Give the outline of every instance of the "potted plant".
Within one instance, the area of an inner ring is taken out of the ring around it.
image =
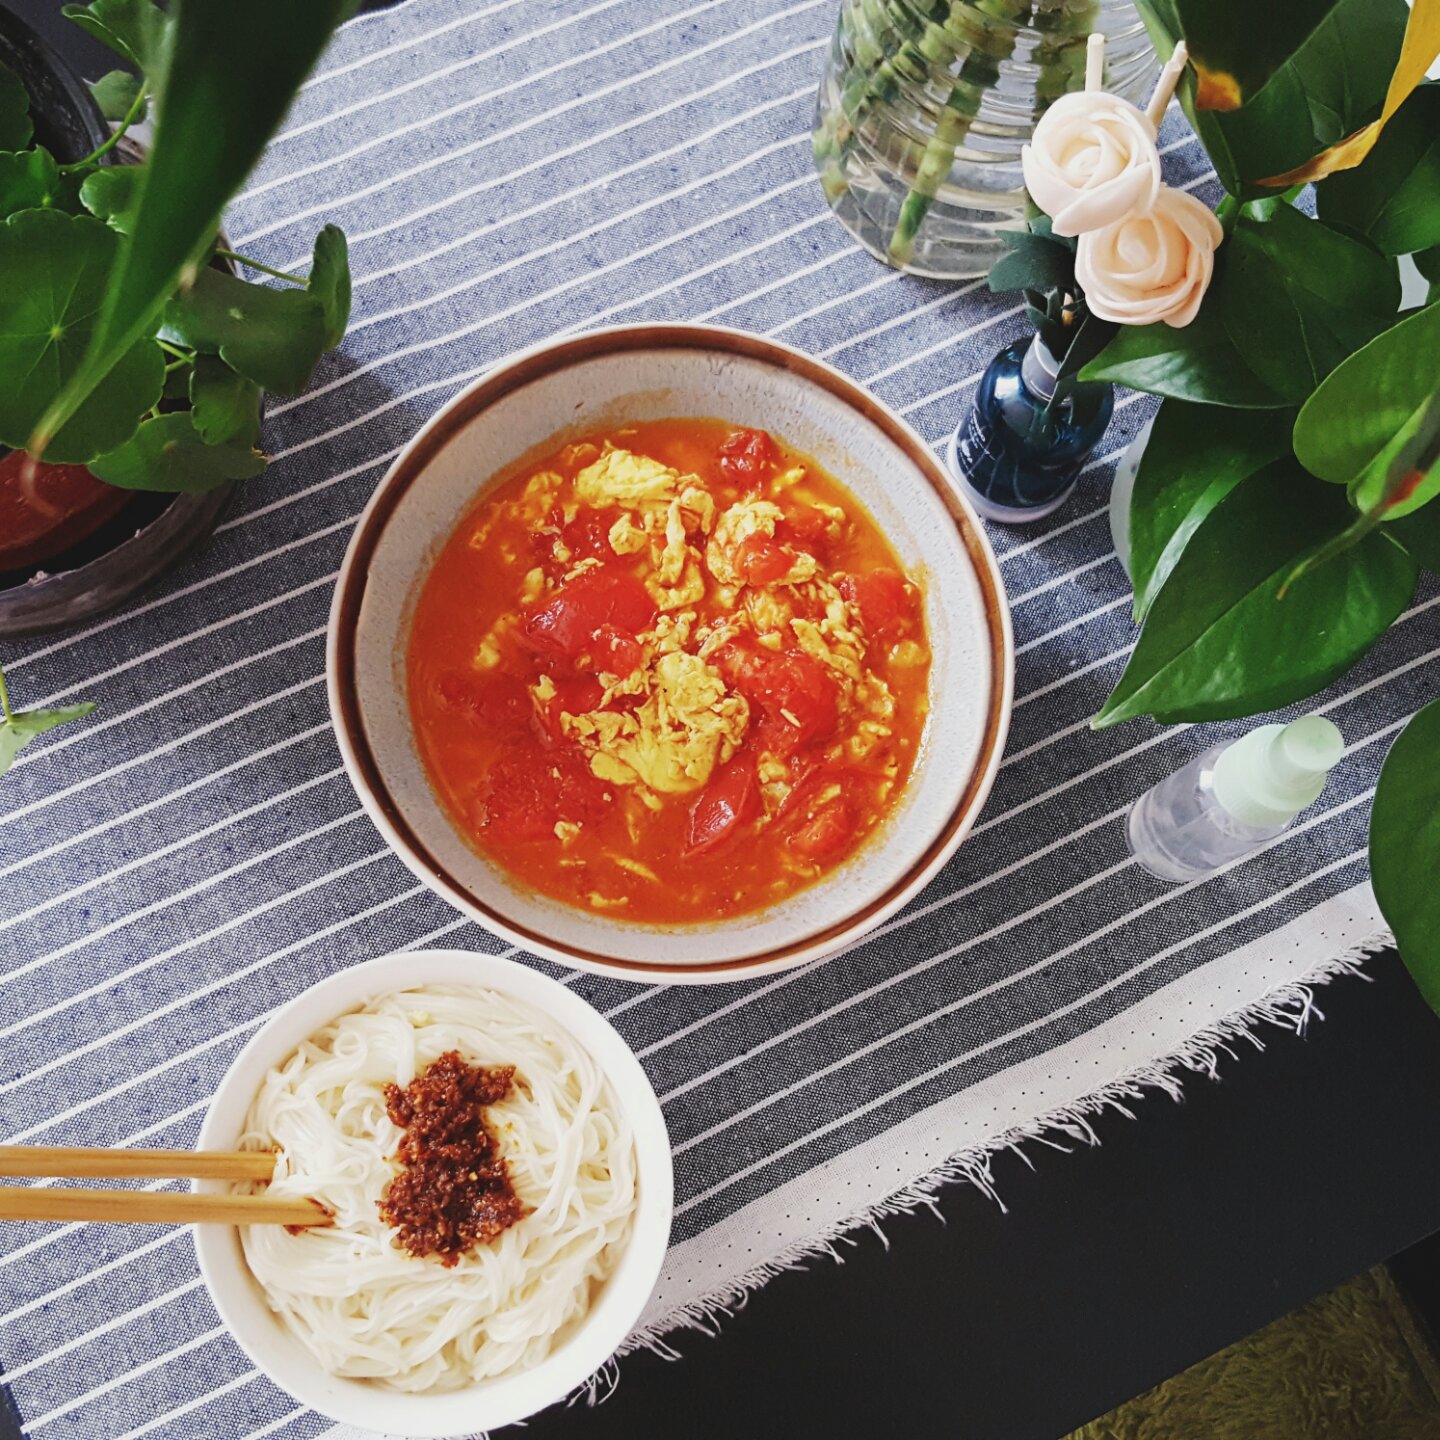
[[[264,470],[259,434],[264,393],[302,390],[321,354],[341,339],[348,316],[350,286],[344,234],[331,225],[319,232],[308,276],[282,276],[225,249],[218,237],[219,210],[244,178],[344,8],[333,2],[309,8],[299,35],[286,23],[283,44],[242,43],[194,2],[162,9],[150,0],[97,0],[64,13],[126,62],[86,91],[64,64],[11,15],[0,10],[0,266],[8,281],[0,295],[0,446],[11,447],[0,459],[0,634],[25,634],[66,624],[121,603],[208,533],[232,485]],[[143,322],[135,324],[136,290],[125,345],[102,356],[94,344],[114,303],[144,273]],[[147,163],[118,165],[130,128],[151,115],[156,147]],[[61,403],[65,421],[41,436],[40,421]],[[232,80],[245,73],[257,88],[242,94]],[[172,250],[189,247],[176,266]]]
[[[0,574],[0,634],[28,634],[119,604],[208,530],[228,487],[265,469],[259,438],[264,392],[302,390],[322,353],[340,341],[349,316],[350,286],[345,236],[332,225],[320,231],[307,277],[281,274],[224,248],[219,229],[222,211],[253,166],[333,30],[355,8],[353,0],[312,0],[302,8],[267,0],[237,6],[178,0],[165,10],[151,0],[95,0],[64,12],[128,64],[95,84],[93,102],[116,126],[108,131],[67,68],[10,16],[0,26],[0,330],[0,510],[0,561],[9,545],[8,573]],[[34,736],[90,711],[89,703],[50,711],[16,711],[0,674],[0,774]],[[155,137],[143,164],[121,167],[111,163],[126,131],[151,110]],[[259,272],[280,286],[242,278],[240,271]]]
[[[1160,52],[1184,40],[1191,58],[1178,93],[1227,193],[1217,213],[1223,230],[1209,287],[1188,324],[1123,324],[1079,371],[1081,381],[1119,383],[1163,397],[1130,498],[1128,557],[1141,633],[1124,672],[1093,723],[1102,727],[1142,715],[1164,723],[1237,718],[1286,707],[1326,687],[1353,666],[1411,606],[1421,570],[1440,571],[1440,295],[1401,312],[1399,266],[1413,261],[1433,282],[1440,272],[1440,85],[1422,78],[1440,48],[1440,4],[1426,0],[1338,0],[1326,7],[1273,7],[1262,14],[1240,0],[1139,0]],[[1375,892],[1405,960],[1432,1006],[1440,1000],[1440,702],[1432,699],[1416,712],[1390,748],[1372,804],[1369,851]],[[1126,247],[1100,231],[1080,240],[1103,263],[1090,268],[1126,304],[1143,298],[1144,277],[1123,275]],[[1100,310],[1084,266],[1075,265],[1092,314]]]

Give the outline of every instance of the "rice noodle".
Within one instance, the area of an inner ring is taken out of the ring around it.
[[[637,1199],[635,1147],[631,1130],[604,1075],[581,1047],[543,1014],[499,993],[476,988],[438,986],[389,995],[325,1027],[268,1075],[247,1116],[243,1148],[279,1148],[270,1194],[313,1196],[334,1211],[335,1225],[289,1234],[283,1226],[250,1226],[241,1230],[245,1258],[274,1310],[327,1371],[408,1391],[452,1389],[534,1366],[560,1344],[585,1315],[629,1238]],[[401,1132],[387,1114],[383,1087],[392,1081],[403,1087],[445,1051],[454,1049],[473,1065],[515,1065],[514,1092],[487,1112],[517,1191],[532,1213],[449,1268],[434,1258],[416,1259],[399,1248],[376,1207],[391,1177]]]

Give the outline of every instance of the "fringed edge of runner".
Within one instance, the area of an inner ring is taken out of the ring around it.
[[[643,1348],[671,1361],[681,1355],[665,1338],[679,1330],[691,1330],[714,1336],[725,1318],[744,1306],[750,1295],[782,1272],[802,1269],[820,1255],[843,1261],[838,1245],[855,1243],[854,1232],[868,1227],[889,1247],[880,1220],[927,1207],[939,1216],[936,1199],[941,1189],[955,1183],[970,1183],[1006,1211],[993,1179],[992,1161],[1001,1151],[1011,1151],[1030,1164],[1023,1147],[1033,1142],[1067,1152],[1072,1142],[1096,1147],[1100,1142],[1090,1121],[1109,1109],[1137,1119],[1130,1105],[1157,1090],[1180,1102],[1185,1071],[1218,1079],[1220,1055],[1238,1058],[1235,1045],[1243,1041],[1263,1051],[1263,1026],[1276,1025],[1302,1036],[1312,1020],[1324,1018],[1313,990],[1343,975],[1369,980],[1362,967],[1366,958],[1395,944],[1390,931],[1381,931],[1202,1029],[1177,1049],[1132,1068],[1079,1099],[962,1150],[883,1199],[823,1228],[814,1236],[791,1245],[727,1283],[672,1310],[658,1320],[632,1333],[612,1358],[572,1395],[569,1402],[601,1403],[616,1391],[621,1358]]]

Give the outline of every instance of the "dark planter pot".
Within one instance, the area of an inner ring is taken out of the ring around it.
[[[71,625],[118,607],[175,564],[211,532],[233,486],[228,485],[201,495],[135,494],[114,517],[82,541],[30,569],[0,573],[0,637],[21,637]],[[37,140],[64,162],[79,160],[107,139],[110,130],[84,83],[64,60],[13,13],[0,5],[0,60],[19,76],[29,93]]]

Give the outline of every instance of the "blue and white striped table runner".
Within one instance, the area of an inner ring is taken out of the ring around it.
[[[323,635],[330,590],[352,523],[389,461],[426,416],[509,351],[553,335],[627,319],[711,320],[777,336],[842,365],[940,445],[961,414],[980,369],[1023,325],[1010,297],[899,277],[859,251],[825,208],[808,160],[810,113],[836,0],[415,0],[344,28],[227,223],[236,248],[282,268],[305,264],[310,237],[328,219],[348,230],[357,283],[354,326],[307,394],[271,407],[266,440],[277,463],[236,497],[211,544],[125,612],[59,636],[8,646],[1,660],[23,705],[93,696],[97,715],[28,749],[0,787],[0,1100],[4,1139],[40,1143],[189,1145],[225,1065],[271,1009],[333,970],[400,946],[502,947],[429,894],[387,853],[342,774],[324,706]],[[862,945],[827,964],[728,988],[642,988],[577,975],[570,983],[610,1015],[643,1059],[664,1102],[678,1163],[674,1250],[646,1321],[655,1335],[699,1315],[943,1172],[985,1182],[989,1147],[1055,1125],[1083,1137],[1085,1110],[1205,1063],[1217,1036],[1307,1009],[1307,989],[1381,928],[1365,878],[1365,814],[1384,744],[1440,677],[1434,585],[1354,674],[1319,701],[1354,746],[1318,811],[1262,856],[1202,885],[1164,887],[1128,860],[1121,818],[1131,798],[1225,731],[1131,725],[1092,734],[1087,723],[1121,668],[1134,634],[1104,512],[1110,468],[1150,406],[1129,396],[1073,503],[1041,528],[995,534],[1018,636],[1017,700],[1008,754],[981,825],[929,891]],[[0,1226],[0,1364],[26,1434],[43,1439],[315,1436],[329,1428],[256,1375],[216,1321],[183,1230]],[[1162,135],[1170,177],[1216,200],[1198,145],[1173,115]]]

